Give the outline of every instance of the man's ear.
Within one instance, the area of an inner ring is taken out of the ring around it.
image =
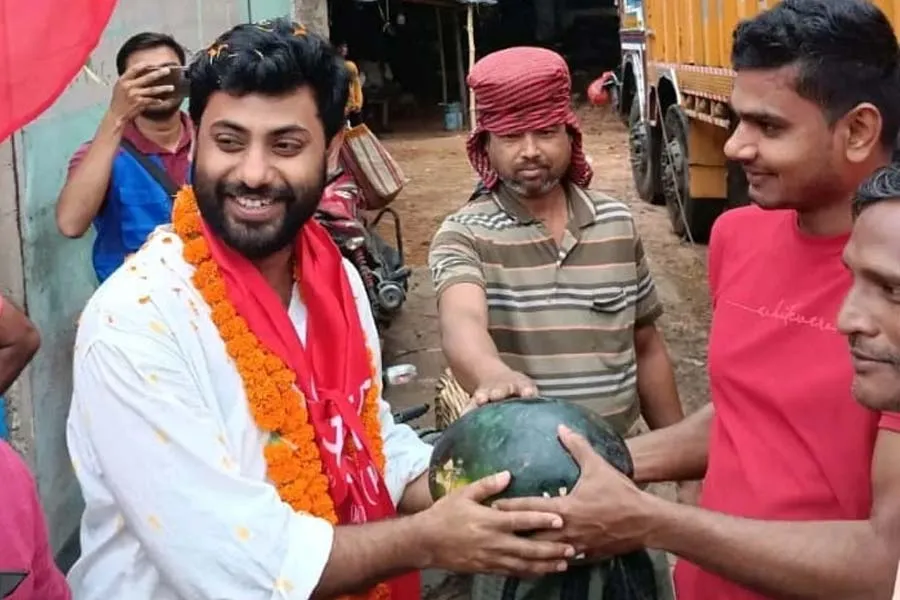
[[[338,165],[340,150],[344,142],[345,136],[345,130],[341,129],[333,138],[329,144],[327,151],[327,161],[328,171],[332,172],[338,168]]]
[[[869,103],[861,103],[849,111],[843,118],[845,129],[846,156],[848,160],[854,163],[861,163],[867,161],[873,152],[881,146],[881,135],[883,123],[880,111],[873,105]]]

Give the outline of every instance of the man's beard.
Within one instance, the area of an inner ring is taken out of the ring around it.
[[[510,179],[500,178],[504,185],[520,197],[527,198],[539,198],[544,196],[562,182],[560,178],[549,177],[543,180],[539,186],[530,187],[526,184],[514,179]]]
[[[319,204],[324,188],[326,176],[326,165],[323,159],[317,179],[307,186],[267,186],[251,188],[240,182],[230,182],[223,180],[213,181],[207,178],[193,164],[192,169],[192,182],[199,209],[204,220],[217,236],[229,246],[251,260],[258,260],[269,256],[291,244],[303,226],[314,214]],[[241,197],[283,203],[286,209],[279,221],[262,223],[248,223],[235,221],[226,215],[225,202],[227,197]]]
[[[530,199],[541,198],[561,184],[570,166],[570,160],[566,161],[563,167],[555,166],[550,162],[542,159],[527,161],[522,161],[512,166],[511,170],[505,173],[497,170],[501,182],[511,191],[523,199]],[[544,171],[543,177],[539,180],[527,180],[519,174],[528,169],[540,169]]]
[[[145,118],[152,121],[165,121],[169,119],[174,115],[179,112],[183,98],[177,100],[177,102],[173,100],[171,103],[161,107],[155,108],[148,108],[140,112],[140,115]]]

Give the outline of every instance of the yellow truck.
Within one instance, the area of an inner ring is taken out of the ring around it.
[[[732,32],[738,22],[776,4],[777,0],[619,0],[622,62],[614,88],[615,106],[629,127],[632,172],[638,194],[644,201],[666,206],[675,235],[696,242],[707,242],[714,219],[725,210],[747,203],[747,182],[740,167],[726,160],[722,147],[737,123],[728,103],[734,74],[730,66]],[[900,30],[900,0],[874,0],[876,4]]]

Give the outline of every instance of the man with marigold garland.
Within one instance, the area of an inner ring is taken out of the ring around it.
[[[348,85],[342,59],[327,43],[290,21],[281,20],[228,30],[190,66],[190,114],[198,130],[191,182],[176,198],[172,225],[159,228],[143,248],[98,288],[82,315],[75,347],[73,400],[68,422],[68,445],[86,504],[81,533],[82,555],[69,574],[75,600],[328,598],[352,594],[367,598],[407,600],[421,596],[417,569],[430,568],[527,576],[564,570],[575,550],[568,544],[527,539],[517,533],[563,526],[557,515],[531,512],[503,513],[480,504],[509,484],[509,474],[488,476],[432,504],[425,474],[431,451],[408,426],[395,424],[380,392],[381,370],[378,337],[361,280],[312,216],[323,190],[328,164],[340,147]]]

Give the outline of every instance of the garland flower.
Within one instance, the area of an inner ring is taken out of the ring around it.
[[[252,415],[258,427],[269,434],[269,440],[264,450],[268,477],[276,487],[280,497],[296,511],[311,514],[337,525],[338,519],[312,426],[305,408],[305,397],[295,384],[296,376],[280,358],[263,346],[228,299],[222,275],[201,232],[200,215],[193,190],[186,186],[176,196],[173,211],[173,229],[183,243],[183,258],[195,268],[193,283],[211,309],[211,316],[242,379]],[[384,473],[385,460],[380,430],[379,407],[380,383],[372,351],[368,349],[371,378],[371,384],[363,400],[362,421],[374,454],[373,460],[380,473]],[[387,600],[390,596],[389,587],[382,582],[366,593],[352,598],[372,600]],[[351,454],[356,450],[349,438],[344,449]]]

